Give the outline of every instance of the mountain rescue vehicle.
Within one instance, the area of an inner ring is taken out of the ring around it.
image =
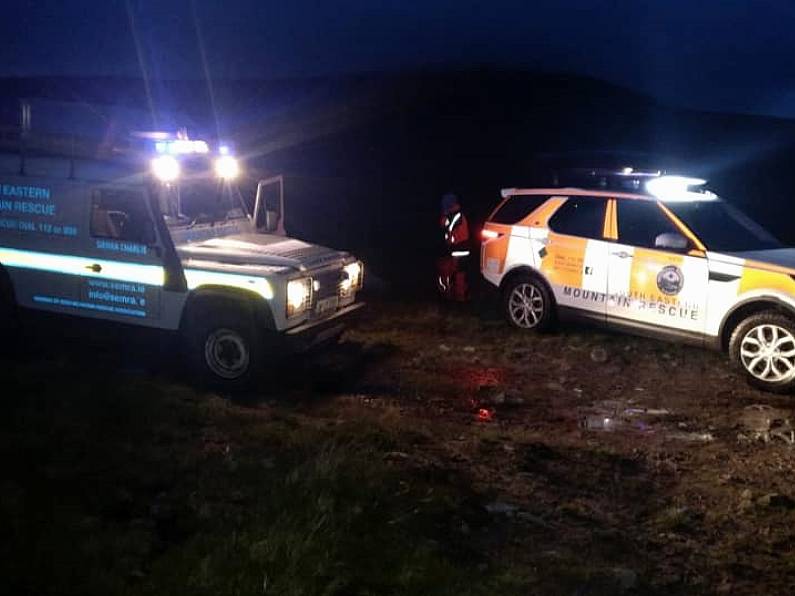
[[[639,334],[678,340],[724,351],[754,386],[773,391],[789,391],[795,384],[795,249],[785,247],[759,225],[703,187],[705,180],[654,173],[639,174],[628,168],[623,173],[629,182],[622,190],[575,188],[514,188],[502,190],[503,200],[489,217],[482,232],[481,271],[486,281],[501,290],[502,308],[510,325],[523,330],[545,330],[560,318],[580,319]]]
[[[188,138],[184,131],[175,135],[160,132],[133,134],[125,147],[109,150],[104,160],[90,156],[97,151],[76,152],[73,145],[31,136],[18,139],[21,149],[0,152],[0,322],[9,323],[21,308],[170,331],[180,335],[186,356],[196,374],[211,385],[231,389],[248,386],[273,352],[303,348],[339,337],[351,315],[363,305],[356,299],[363,282],[363,264],[350,254],[290,238],[285,232],[283,180],[279,177],[258,182],[255,196],[244,196],[236,182],[242,166],[229,147]]]

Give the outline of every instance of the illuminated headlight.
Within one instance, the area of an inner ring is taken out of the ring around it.
[[[287,285],[287,316],[290,317],[300,314],[309,308],[311,302],[312,286],[312,282],[311,278],[302,278],[289,281]]]
[[[235,179],[239,175],[240,171],[239,163],[234,157],[227,155],[222,155],[215,160],[215,171],[217,176],[222,179],[229,180]]]
[[[354,262],[343,267],[344,275],[340,287],[343,294],[346,294],[353,290],[357,290],[362,287],[363,279],[363,264],[360,262]]]
[[[180,166],[178,161],[173,157],[169,155],[162,155],[150,161],[153,174],[161,181],[166,183],[175,181],[180,176]]]

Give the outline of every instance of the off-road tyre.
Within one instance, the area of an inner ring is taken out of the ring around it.
[[[539,277],[529,274],[522,273],[514,276],[505,285],[502,292],[502,311],[507,321],[512,327],[525,331],[543,332],[549,330],[554,326],[556,318],[556,307],[554,299],[546,284]]]
[[[769,392],[780,393],[789,393],[795,389],[795,319],[775,310],[766,310],[750,316],[738,324],[731,333],[729,344],[729,355],[733,366],[744,374],[750,385]]]
[[[221,298],[206,298],[192,304],[184,322],[182,336],[188,373],[192,381],[202,386],[233,394],[238,394],[253,390],[263,375],[263,368],[265,364],[264,331],[256,326],[253,310],[245,301]]]

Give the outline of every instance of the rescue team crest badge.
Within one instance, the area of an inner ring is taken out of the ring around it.
[[[656,279],[658,289],[664,294],[670,296],[677,295],[682,289],[684,282],[684,277],[682,271],[677,266],[669,265],[660,270]]]

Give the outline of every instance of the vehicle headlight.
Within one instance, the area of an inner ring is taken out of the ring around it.
[[[312,286],[312,279],[307,277],[289,281],[287,285],[287,316],[289,317],[298,315],[305,311],[309,308],[311,302]]]
[[[225,180],[233,180],[239,175],[240,169],[239,163],[234,157],[227,155],[222,155],[215,160],[215,172],[218,177]]]
[[[347,293],[353,290],[357,290],[362,287],[363,277],[363,264],[359,261],[351,263],[343,267],[345,275],[340,287],[343,294]]]
[[[161,181],[166,183],[175,181],[180,176],[180,166],[178,161],[173,157],[169,155],[162,155],[150,161],[153,174]]]

